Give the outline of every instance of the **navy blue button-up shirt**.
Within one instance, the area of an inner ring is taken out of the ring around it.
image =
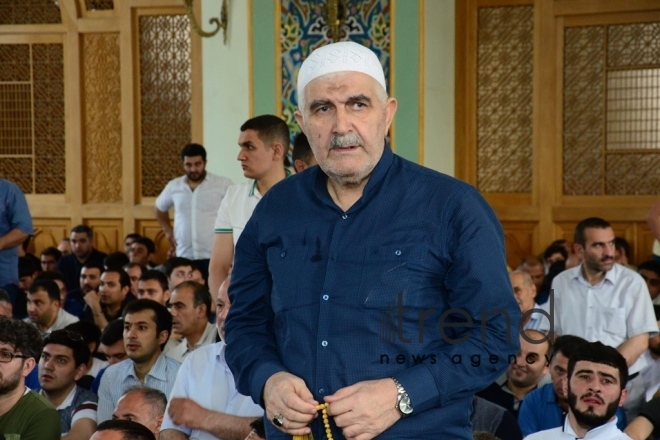
[[[409,394],[414,410],[413,415],[400,420],[378,437],[385,439],[472,439],[470,420],[473,394],[489,385],[506,369],[508,356],[517,354],[520,310],[514,298],[506,269],[502,229],[491,208],[473,187],[398,157],[387,146],[358,201],[345,213],[334,203],[327,190],[326,176],[318,166],[277,183],[261,200],[237,243],[229,296],[232,304],[226,324],[227,360],[237,382],[238,390],[261,404],[263,385],[272,374],[285,370],[303,379],[317,400],[359,381],[396,377]],[[315,438],[325,438],[320,416],[311,424]],[[288,438],[268,422],[267,438]],[[331,422],[335,438],[343,438],[339,429]]]

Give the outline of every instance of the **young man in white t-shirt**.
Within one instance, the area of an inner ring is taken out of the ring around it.
[[[209,268],[209,290],[215,295],[221,284],[228,274],[234,258],[234,247],[252,212],[263,195],[274,185],[291,173],[284,166],[289,146],[289,130],[284,120],[274,115],[262,115],[248,120],[241,127],[238,142],[240,149],[237,159],[241,162],[244,176],[252,180],[230,186],[219,208],[215,226],[215,235]]]

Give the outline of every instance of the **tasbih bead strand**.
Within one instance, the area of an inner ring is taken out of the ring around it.
[[[323,422],[325,429],[327,440],[333,440],[332,432],[330,428],[329,415],[328,417],[327,411],[328,403],[323,403],[316,406],[316,411],[322,411],[322,416]],[[312,434],[307,434],[305,435],[294,435],[292,440],[313,440]]]

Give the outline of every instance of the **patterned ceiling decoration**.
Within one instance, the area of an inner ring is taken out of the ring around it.
[[[533,75],[533,38],[534,10],[532,5],[511,7],[483,7],[478,10],[477,65],[477,186],[480,191],[498,193],[532,193],[532,118],[533,104],[532,97]]]
[[[54,0],[0,0],[0,25],[17,24],[50,24],[61,23],[61,14],[58,2]]]
[[[305,1],[301,0],[281,0],[281,45],[282,75],[281,96],[282,114],[291,130],[292,138],[301,131],[293,116],[297,106],[297,101],[295,81],[302,62],[316,48],[332,43],[333,39],[328,34],[329,29],[325,17],[325,9],[326,1],[316,0]],[[347,0],[347,18],[340,29],[341,41],[354,41],[371,48],[378,56],[384,68],[387,83],[390,84],[390,8],[390,0]]]

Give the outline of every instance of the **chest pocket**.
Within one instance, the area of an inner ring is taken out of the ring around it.
[[[267,261],[272,277],[271,305],[275,314],[294,308],[310,304],[315,297],[312,291],[314,287],[312,282],[314,269],[309,263],[307,256],[309,248],[304,246],[292,246],[288,247],[274,247],[267,249]]]
[[[376,309],[396,307],[399,303],[406,307],[417,307],[419,290],[424,271],[424,263],[428,255],[428,249],[423,246],[380,246],[367,248],[364,261],[359,297],[360,301],[364,308]]]
[[[595,313],[598,313],[601,320],[600,324],[600,328],[602,331],[602,342],[607,345],[617,346],[627,339],[626,311],[622,308],[603,307],[595,308]]]

